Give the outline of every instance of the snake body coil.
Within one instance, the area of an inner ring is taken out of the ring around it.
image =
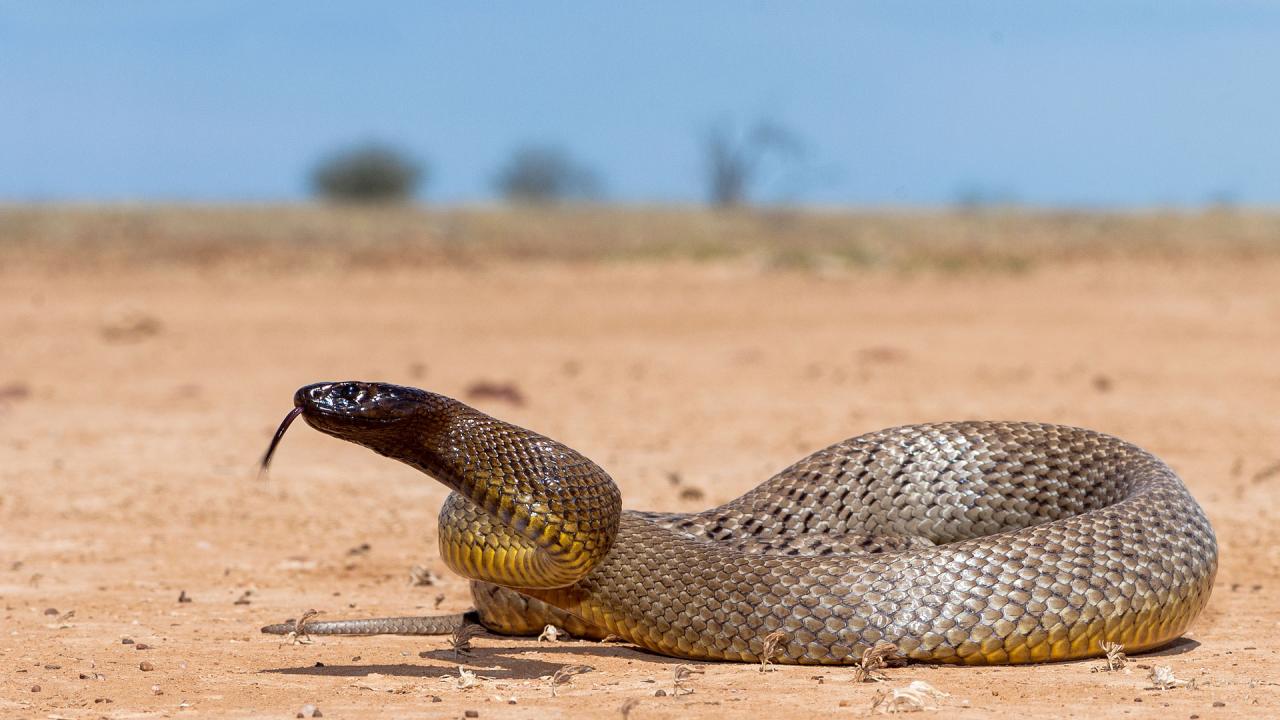
[[[454,400],[421,390],[385,384],[348,382],[311,385],[297,391],[295,404],[309,425],[420,469],[454,490],[440,512],[440,548],[447,565],[474,582],[480,620],[497,631],[524,632],[541,626],[542,602],[580,634],[614,634],[652,651],[684,658],[759,661],[769,637],[774,662],[847,665],[876,643],[893,642],[908,659],[955,663],[1025,663],[1095,656],[1104,642],[1119,643],[1133,653],[1177,639],[1208,600],[1216,568],[1218,547],[1206,516],[1175,474],[1155,456],[1116,438],[1083,429],[1027,423],[965,422],[899,427],[852,438],[811,455],[727,505],[691,515],[622,512],[619,491],[606,473],[582,455],[555,441],[488,416]],[[378,625],[356,623],[347,629],[379,632]],[[396,628],[413,633],[413,618],[401,619]]]

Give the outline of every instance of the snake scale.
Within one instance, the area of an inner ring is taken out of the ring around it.
[[[978,664],[1056,661],[1100,655],[1102,642],[1119,643],[1130,653],[1155,648],[1178,638],[1208,601],[1217,565],[1216,539],[1205,514],[1173,471],[1156,457],[1115,437],[1079,428],[1019,422],[955,422],[898,427],[856,437],[815,452],[728,504],[692,515],[622,511],[620,492],[605,470],[560,442],[488,416],[453,399],[418,389],[381,383],[343,382],[304,386],[266,454],[264,468],[289,422],[299,414],[315,429],[411,465],[453,489],[439,515],[439,546],[446,565],[472,581],[477,615],[340,621],[269,626],[263,632],[434,634],[448,632],[471,616],[498,633],[529,633],[552,621],[579,636],[613,635],[657,653],[691,659],[758,661],[768,651],[776,663],[851,664],[876,643],[893,642],[909,660]]]

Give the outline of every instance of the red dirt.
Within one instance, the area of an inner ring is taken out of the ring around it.
[[[1019,274],[769,273],[720,264],[495,265],[476,270],[312,269],[296,274],[119,267],[107,272],[10,267],[0,272],[0,583],[4,622],[0,642],[0,715],[19,717],[291,717],[308,702],[330,717],[481,717],[617,716],[632,698],[631,719],[739,715],[791,718],[866,713],[878,691],[921,679],[950,694],[939,701],[943,717],[1274,717],[1280,713],[1277,660],[1280,625],[1280,530],[1273,521],[1280,483],[1280,261],[1055,264]],[[461,396],[478,383],[516,390],[475,398],[481,409],[568,442],[611,470],[630,508],[693,510],[730,499],[806,453],[848,436],[896,424],[953,419],[1027,419],[1087,426],[1130,439],[1167,459],[1205,506],[1219,535],[1222,562],[1212,601],[1180,647],[1135,659],[1128,672],[1096,673],[1097,661],[1027,667],[891,669],[886,682],[854,684],[850,669],[701,664],[688,695],[671,696],[674,662],[624,645],[482,637],[463,664],[486,678],[464,690],[446,638],[319,639],[312,645],[286,645],[256,629],[315,607],[334,617],[463,610],[469,602],[465,582],[446,571],[436,554],[434,528],[444,488],[412,470],[299,426],[285,439],[268,480],[255,480],[255,466],[296,387],[314,380],[385,379]],[[1142,665],[1167,665],[1197,687],[1154,691]],[[595,667],[551,693],[548,676],[574,663]],[[441,577],[433,587],[410,587],[409,569],[424,564]]]

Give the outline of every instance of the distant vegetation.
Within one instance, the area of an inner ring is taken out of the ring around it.
[[[1092,213],[993,208],[989,210],[823,212],[782,209],[724,212],[687,208],[632,208],[597,205],[569,209],[520,206],[498,210],[483,207],[431,209],[406,203],[395,205],[152,207],[0,206],[0,268],[33,265],[98,267],[179,264],[253,266],[289,269],[311,266],[398,268],[455,266],[473,268],[496,262],[729,262],[744,267],[798,271],[871,271],[1020,272],[1049,263],[1121,259],[1206,262],[1280,257],[1280,213],[1248,211]]]
[[[595,172],[575,159],[566,151],[558,147],[534,145],[517,149],[507,164],[498,173],[494,182],[496,190],[508,201],[529,204],[548,204],[571,200],[596,200],[602,195],[602,183]]]
[[[745,204],[749,201],[749,193],[759,181],[766,161],[774,162],[780,168],[793,164],[804,155],[804,146],[798,135],[777,122],[761,119],[744,131],[737,129],[725,120],[717,124],[705,135],[703,147],[708,201],[715,207],[733,207]]]
[[[368,144],[339,151],[320,162],[313,172],[312,185],[316,195],[327,200],[346,203],[381,203],[405,201],[412,198],[427,178],[427,167],[405,154],[391,147],[377,144]]]
[[[700,139],[704,173],[703,180],[708,203],[717,209],[749,205],[768,182],[771,197],[776,204],[779,196],[794,195],[801,185],[811,184],[824,170],[806,165],[809,151],[798,133],[775,121],[763,117],[748,125],[724,120],[712,126]],[[313,171],[310,182],[317,198],[343,203],[381,203],[412,200],[429,178],[427,165],[388,145],[369,144],[345,149],[324,158]],[[517,147],[493,176],[492,188],[504,201],[522,205],[546,205],[599,200],[604,196],[604,183],[599,173],[560,145],[534,143]],[[779,182],[790,184],[790,189],[778,192]]]

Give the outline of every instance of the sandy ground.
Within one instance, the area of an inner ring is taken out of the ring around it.
[[[312,269],[295,275],[185,268],[57,271],[9,266],[0,282],[0,717],[291,717],[309,703],[329,717],[436,717],[523,718],[592,715],[642,718],[726,716],[789,718],[866,714],[880,690],[923,679],[944,692],[937,715],[949,717],[1274,717],[1280,714],[1280,529],[1274,522],[1280,489],[1280,266],[1275,259],[1253,262],[1069,263],[1014,273],[771,272],[725,264],[491,265],[470,270]],[[511,383],[524,400],[476,397],[479,408],[563,440],[600,462],[618,480],[628,507],[690,511],[728,500],[804,454],[845,437],[895,424],[954,419],[1031,419],[1092,427],[1133,440],[1167,459],[1205,505],[1220,537],[1221,566],[1212,601],[1179,648],[1135,659],[1128,672],[1098,673],[1098,661],[1001,668],[908,667],[890,670],[886,683],[855,683],[846,669],[703,664],[680,697],[672,696],[675,662],[625,646],[483,637],[462,664],[481,678],[475,688],[458,688],[459,665],[443,638],[318,639],[313,645],[286,645],[256,629],[314,607],[332,617],[463,610],[469,602],[465,582],[446,571],[436,553],[435,520],[444,488],[413,471],[300,426],[284,441],[269,479],[255,480],[255,464],[297,387],[315,380],[394,380],[465,398],[474,382]],[[1151,665],[1166,665],[1196,686],[1156,691],[1147,677]],[[576,663],[594,667],[552,693],[548,675]],[[409,585],[414,564],[440,575],[433,586]]]

